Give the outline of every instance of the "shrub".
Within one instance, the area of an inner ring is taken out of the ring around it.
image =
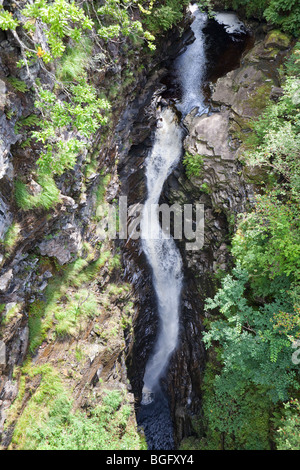
[[[226,0],[225,3],[227,7],[231,7],[236,10],[243,8],[248,17],[254,16],[261,19],[264,17],[271,23],[279,27],[283,30],[297,36],[299,32],[300,9],[298,0]]]
[[[189,178],[193,177],[194,176],[198,177],[200,176],[203,169],[204,164],[203,160],[203,156],[199,155],[198,154],[194,155],[188,152],[186,152],[183,159],[183,163],[186,169],[186,173]]]

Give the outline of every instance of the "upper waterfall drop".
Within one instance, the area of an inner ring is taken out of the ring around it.
[[[205,70],[206,59],[205,52],[205,43],[203,29],[207,22],[207,14],[201,12],[195,4],[188,7],[195,18],[191,26],[195,39],[193,43],[189,45],[185,51],[179,56],[175,62],[175,72],[181,85],[182,91],[182,97],[181,102],[177,104],[177,108],[185,116],[196,107],[200,111],[204,109],[204,98],[201,88],[203,81]]]

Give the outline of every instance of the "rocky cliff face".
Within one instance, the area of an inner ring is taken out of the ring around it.
[[[0,120],[1,124],[0,227],[1,250],[0,259],[1,344],[0,419],[1,445],[6,448],[10,443],[14,429],[30,399],[39,388],[40,383],[36,376],[31,378],[21,369],[25,359],[33,358],[34,365],[48,364],[58,372],[66,390],[73,391],[75,407],[89,408],[93,396],[98,396],[99,403],[103,388],[127,391],[128,384],[124,359],[124,323],[130,315],[130,308],[125,320],[124,311],[128,306],[128,288],[121,279],[122,272],[113,243],[99,245],[100,239],[96,232],[96,208],[99,203],[99,186],[104,195],[107,189],[107,198],[113,199],[118,189],[118,182],[113,133],[108,131],[106,141],[100,144],[101,134],[97,135],[90,151],[83,152],[75,169],[57,181],[60,191],[60,202],[50,211],[41,209],[25,211],[21,210],[16,203],[14,191],[15,181],[22,177],[32,195],[40,190],[38,183],[30,176],[38,151],[35,144],[25,147],[20,144],[27,130],[21,125],[33,112],[33,94],[29,91],[30,83],[18,74],[15,64],[19,57],[18,47],[12,36],[1,33],[0,52]],[[93,312],[84,319],[79,317],[77,326],[61,335],[55,331],[59,322],[54,313],[46,320],[46,308],[53,309],[55,304],[66,310],[79,292],[79,288],[87,288],[87,295],[80,300],[76,300],[78,306],[87,304],[89,293],[97,300]],[[77,276],[95,263],[99,265],[92,277],[88,275],[79,286],[63,280],[66,270],[74,268]],[[18,413],[12,416],[11,405],[16,399],[19,404]],[[34,68],[32,75],[43,80],[43,71]],[[25,390],[21,391],[18,385],[24,376],[26,381]],[[122,106],[126,107],[126,101],[131,99],[131,95],[124,93]],[[79,270],[73,265],[76,259],[84,262]],[[124,57],[121,53],[120,68],[124,67]],[[112,126],[119,116],[114,112]],[[133,403],[133,395],[126,394],[127,398]],[[135,421],[133,414],[130,420],[133,426]],[[51,298],[54,294],[56,301],[52,303]],[[107,70],[105,75],[110,76],[111,71]],[[88,161],[94,162],[88,169]]]
[[[73,396],[75,409],[91,410],[100,401],[104,390],[120,390],[133,411],[134,396],[130,392],[125,361],[126,350],[132,340],[135,294],[124,281],[118,246],[114,241],[103,242],[97,230],[98,221],[97,206],[105,201],[112,202],[119,192],[118,160],[126,158],[131,145],[129,112],[137,116],[155,90],[161,67],[161,61],[177,52],[180,42],[179,32],[175,31],[163,39],[155,56],[150,57],[137,52],[130,62],[123,47],[110,44],[107,50],[108,65],[101,68],[100,52],[95,43],[90,68],[95,84],[110,91],[112,80],[119,93],[114,99],[110,124],[104,133],[100,130],[81,155],[75,168],[56,180],[60,191],[59,202],[53,209],[20,210],[15,199],[15,181],[22,178],[30,194],[35,195],[42,189],[32,176],[39,149],[32,140],[30,145],[22,145],[27,134],[26,119],[34,113],[33,101],[34,96],[30,90],[33,78],[38,77],[43,81],[47,79],[39,68],[32,68],[30,80],[20,75],[16,65],[19,55],[18,45],[12,35],[0,32],[0,120],[1,124],[0,229],[0,292],[1,314],[0,349],[0,440],[3,447],[11,446],[18,448],[13,435],[31,398],[38,391],[43,378],[40,374],[33,374],[23,367],[25,359],[33,366],[49,365],[59,375],[64,387]],[[75,303],[78,311],[87,307],[93,298],[95,302],[90,313],[72,320],[69,308]],[[136,424],[133,412],[127,426],[135,433]],[[63,311],[68,313],[65,326],[59,318]],[[125,84],[129,69],[133,78]],[[119,118],[125,109],[124,119]],[[155,70],[149,81],[149,73]],[[25,380],[25,388],[19,387]],[[64,331],[59,331],[61,325]]]

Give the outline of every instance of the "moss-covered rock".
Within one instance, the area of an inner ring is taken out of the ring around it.
[[[268,49],[273,48],[277,48],[281,50],[287,49],[289,47],[291,40],[289,36],[283,33],[279,30],[272,30],[266,37],[264,41],[264,47]]]

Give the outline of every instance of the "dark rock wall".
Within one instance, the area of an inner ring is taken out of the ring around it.
[[[174,425],[176,446],[182,438],[193,433],[192,418],[201,415],[201,388],[206,359],[206,353],[201,338],[204,320],[207,315],[204,306],[205,299],[213,295],[217,286],[216,274],[229,268],[231,261],[229,250],[231,235],[235,227],[237,215],[248,210],[252,203],[254,193],[256,169],[245,166],[241,160],[245,145],[245,138],[249,131],[248,121],[261,113],[274,88],[279,86],[277,68],[283,59],[282,49],[268,43],[268,36],[253,24],[253,33],[249,31],[241,38],[227,39],[222,27],[210,21],[206,27],[208,64],[205,87],[209,112],[199,117],[192,112],[183,122],[186,133],[183,145],[185,151],[203,156],[203,168],[198,177],[187,178],[182,164],[176,169],[166,182],[160,203],[205,204],[205,241],[201,251],[186,251],[185,240],[178,243],[184,263],[184,279],[179,343],[170,363],[167,375],[162,379],[163,387],[168,393]],[[127,367],[132,386],[139,403],[143,382],[144,369],[155,340],[157,329],[156,301],[151,279],[151,273],[141,249],[140,243],[129,239],[122,246],[126,277],[133,285],[138,298],[136,316],[134,320],[134,338],[128,349]],[[172,103],[172,99],[178,97],[178,88],[172,76],[172,61],[159,71],[155,95],[149,91],[145,103],[131,126],[132,146],[119,168],[122,183],[121,192],[128,195],[129,204],[143,203],[145,196],[144,160],[151,148],[154,132],[156,107]]]

